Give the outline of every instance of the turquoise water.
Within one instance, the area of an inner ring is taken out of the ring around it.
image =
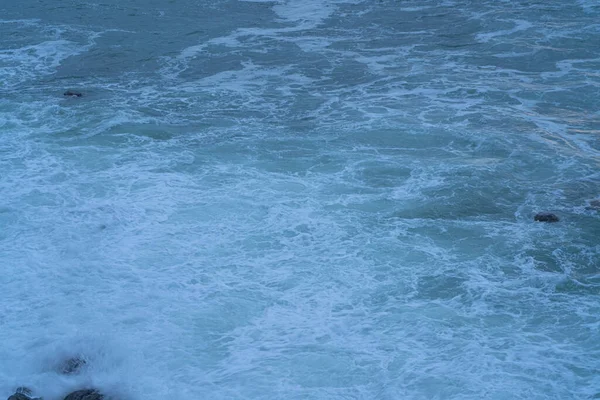
[[[595,1],[434,1],[286,0],[270,1],[114,0],[65,2],[24,0],[0,5],[0,396],[9,396],[18,385],[27,385],[47,400],[61,400],[69,390],[91,386],[123,399],[589,399],[600,393],[600,214],[589,202],[600,197],[600,5]],[[90,363],[79,376],[59,376],[55,365],[72,354],[82,354]],[[555,212],[562,220],[555,224],[533,223],[533,215],[540,211]],[[64,98],[65,89],[83,92],[82,98]]]

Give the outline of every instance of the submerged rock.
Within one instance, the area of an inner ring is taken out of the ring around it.
[[[589,202],[589,206],[587,207],[586,208],[590,210],[600,210],[600,199],[594,199]]]
[[[80,372],[83,367],[88,363],[84,358],[77,356],[79,357],[73,357],[69,358],[62,363],[59,368],[60,372],[67,375],[76,374]]]
[[[71,393],[64,398],[64,400],[101,400],[105,398],[101,393],[94,389],[85,389],[83,390],[79,390]]]
[[[68,90],[62,95],[66,96],[75,97],[82,97],[82,93]]]
[[[558,216],[554,215],[556,214],[543,212],[535,215],[534,220],[534,221],[545,222],[558,222],[559,220]]]

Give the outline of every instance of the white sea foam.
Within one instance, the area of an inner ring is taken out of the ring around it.
[[[212,45],[223,45],[233,47],[238,47],[242,45],[239,40],[242,37],[247,36],[266,37],[275,38],[279,40],[287,40],[282,36],[287,33],[305,31],[316,27],[322,23],[334,13],[336,9],[336,4],[353,3],[352,1],[305,1],[288,0],[276,2],[271,9],[278,15],[280,21],[292,26],[281,28],[247,28],[243,27],[236,30],[228,36],[211,39],[208,43],[191,46],[184,49],[180,54],[178,58],[188,58],[197,56],[201,52],[205,51],[207,46]],[[319,42],[329,43],[324,38],[318,37]],[[298,44],[306,43],[306,39],[299,39]],[[324,44],[318,47],[324,47]]]
[[[182,41],[154,54],[161,71],[134,70],[122,75],[73,77],[54,81],[51,66],[92,46],[100,55],[105,49],[84,30],[73,37],[32,23],[37,37],[3,52],[15,71],[42,80],[39,85],[0,98],[0,251],[2,264],[0,318],[0,395],[9,396],[17,386],[27,385],[46,400],[61,400],[69,390],[90,386],[126,399],[203,398],[383,398],[585,398],[597,395],[598,212],[586,208],[598,195],[597,148],[593,90],[597,85],[595,50],[573,44],[580,53],[529,60],[539,50],[546,51],[559,40],[540,20],[558,17],[532,10],[526,24],[499,30],[495,20],[521,21],[520,10],[503,4],[402,3],[420,23],[394,18],[396,3],[304,3],[279,1],[273,6],[277,18],[252,27],[235,26],[225,34],[197,45]],[[425,25],[433,5],[445,8],[436,18],[476,27],[455,37],[480,40],[477,49],[445,47],[451,28]],[[79,375],[59,375],[56,365],[72,355],[83,355],[89,362]],[[534,36],[553,42],[537,44],[532,53],[491,46],[499,40],[516,46]],[[535,223],[531,217],[540,210],[558,213],[561,223]],[[82,98],[63,98],[64,82],[87,88]],[[129,29],[152,38],[144,24]],[[584,13],[571,17],[586,22]]]
[[[0,61],[9,67],[3,67],[2,77],[3,83],[3,88],[10,88],[15,86],[42,74],[48,75],[54,73],[56,68],[62,60],[77,54],[81,51],[81,47],[74,43],[66,40],[54,40],[52,41],[45,41],[35,45],[30,45],[17,49],[6,49],[0,50]]]
[[[512,20],[511,23],[514,23],[514,27],[510,29],[496,31],[484,33],[477,34],[476,38],[482,42],[488,42],[498,37],[508,36],[521,31],[526,31],[532,27],[532,25],[529,21],[523,20]]]
[[[300,1],[290,0],[274,5],[273,9],[277,15],[285,21],[287,21],[299,23],[302,28],[308,28],[317,26],[334,12],[335,8],[334,4],[327,2],[313,0],[305,1]]]

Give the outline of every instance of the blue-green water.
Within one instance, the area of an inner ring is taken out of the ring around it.
[[[27,385],[47,400],[61,400],[70,389],[92,386],[123,399],[589,399],[600,393],[600,212],[589,203],[600,196],[600,4],[595,1],[437,1],[283,0],[274,1],[110,0],[97,1],[5,0],[0,6],[0,396],[9,396],[18,385]],[[90,361],[80,375],[60,376],[55,367],[66,356],[81,353]],[[534,223],[533,215],[539,211],[555,212],[562,220],[555,224]],[[67,89],[83,92],[81,99],[62,96]]]

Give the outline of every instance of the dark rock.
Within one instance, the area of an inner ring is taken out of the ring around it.
[[[96,390],[92,389],[85,389],[83,390],[79,390],[71,393],[64,398],[64,400],[101,400],[105,398],[101,393]]]
[[[18,393],[26,395],[29,397],[32,395],[32,390],[26,387],[22,386],[16,389],[16,393]]]
[[[79,357],[72,357],[64,361],[60,366],[60,372],[67,375],[79,373],[83,367],[88,363],[84,358],[77,356]]]
[[[9,399],[7,400],[30,400],[32,399],[28,396],[22,393],[16,393],[7,398]]]
[[[82,93],[68,90],[69,91],[64,92],[63,96],[78,97],[82,97]]]
[[[541,213],[535,214],[534,221],[545,222],[558,222],[559,220],[558,216],[552,213],[546,213],[545,212]]]
[[[7,400],[30,400],[31,398],[27,396],[20,393],[16,393],[10,396],[9,396]]]
[[[18,389],[17,387],[15,394],[11,395],[8,399],[9,400],[43,400],[40,398],[31,398],[32,392],[29,388],[25,387],[19,387]]]

